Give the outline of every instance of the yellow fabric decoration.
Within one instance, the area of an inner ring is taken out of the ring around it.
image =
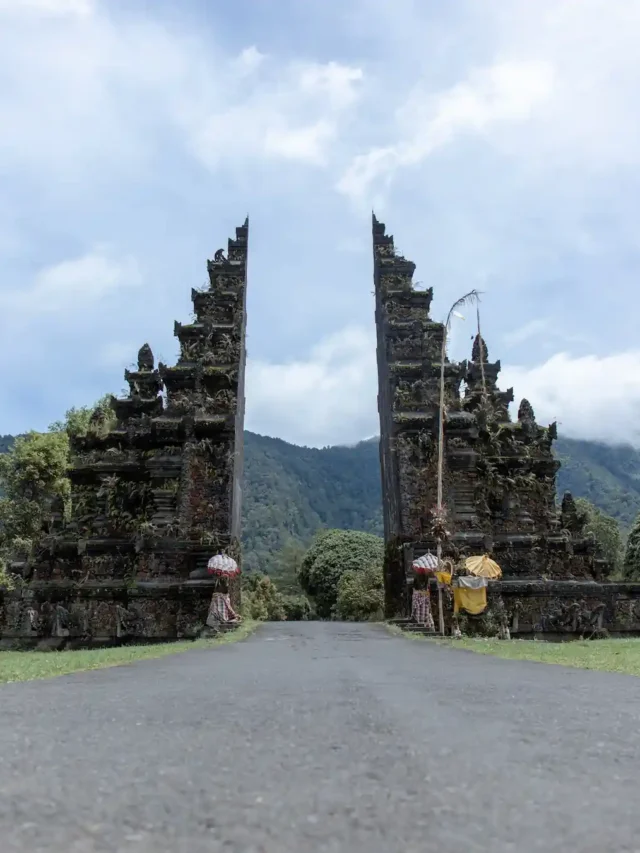
[[[453,587],[454,607],[454,613],[458,613],[462,609],[473,615],[477,615],[483,612],[487,606],[487,588],[473,589],[462,587]]]
[[[450,585],[452,576],[450,572],[436,572],[435,574],[437,581],[441,584]]]
[[[496,579],[502,577],[502,572],[499,565],[485,554],[482,556],[473,556],[466,559],[464,564],[467,571],[471,574],[478,577],[485,577],[491,579]]]

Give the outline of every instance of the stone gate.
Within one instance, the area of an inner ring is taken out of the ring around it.
[[[39,543],[34,560],[12,567],[23,579],[15,591],[1,593],[0,628],[4,644],[20,641],[45,646],[142,638],[155,640],[196,637],[204,626],[214,581],[206,576],[206,563],[211,554],[223,551],[240,560],[240,529],[242,497],[247,259],[249,226],[248,219],[228,242],[227,252],[219,250],[207,265],[209,284],[204,290],[192,290],[194,321],[187,324],[175,322],[174,332],[180,343],[180,357],[175,365],[156,364],[151,349],[146,343],[139,351],[137,369],[124,372],[130,391],[125,399],[111,399],[117,422],[113,424],[96,410],[88,434],[72,441],[71,520],[63,524],[61,506],[52,508],[51,524]]]

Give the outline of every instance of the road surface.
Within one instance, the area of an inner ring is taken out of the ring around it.
[[[321,851],[352,853],[562,852],[640,851],[640,679],[523,662],[505,661],[389,635],[382,626],[323,623],[264,624],[252,638],[234,645],[49,680],[0,687],[0,847],[2,853],[52,851],[82,853],[95,851],[197,853],[303,853]]]

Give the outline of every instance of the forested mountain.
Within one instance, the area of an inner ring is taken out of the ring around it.
[[[253,569],[268,567],[270,556],[278,551],[289,537],[306,543],[319,527],[354,529],[382,535],[381,489],[377,440],[364,441],[353,447],[306,448],[247,432],[245,436],[245,490],[243,496],[243,540],[245,565]]]
[[[243,497],[243,537],[245,565],[247,569],[270,570],[274,556],[289,539],[307,543],[319,527],[354,529],[381,534],[382,524],[378,442],[372,439],[351,447],[306,448],[247,432],[245,436],[245,485]],[[625,534],[640,509],[640,451],[630,446],[611,446],[593,442],[561,438],[557,441],[557,452],[562,464],[558,480],[559,496],[567,488],[577,497],[583,497],[618,520]],[[0,453],[9,450],[12,436],[0,436]]]
[[[640,451],[629,445],[607,445],[603,443],[570,439],[560,437],[556,444],[556,452],[562,464],[558,477],[558,492],[561,496],[567,488],[576,497],[583,497],[618,521],[625,535],[640,510]]]

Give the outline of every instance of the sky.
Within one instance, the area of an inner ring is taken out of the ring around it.
[[[640,0],[287,0],[0,0],[0,435],[45,428],[71,408],[123,390],[123,373],[145,341],[165,364],[178,357],[173,320],[189,321],[191,288],[206,283],[206,263],[249,214],[247,429],[312,446],[354,442],[378,432],[370,210],[386,223],[401,252],[417,264],[415,280],[434,288],[433,318],[442,321],[454,299],[473,287],[482,290],[482,325],[491,358],[502,361],[501,386],[530,399],[541,423],[557,420],[564,436],[640,444],[640,344],[638,340],[640,245]],[[451,358],[469,357],[475,319],[470,315],[452,328]]]

